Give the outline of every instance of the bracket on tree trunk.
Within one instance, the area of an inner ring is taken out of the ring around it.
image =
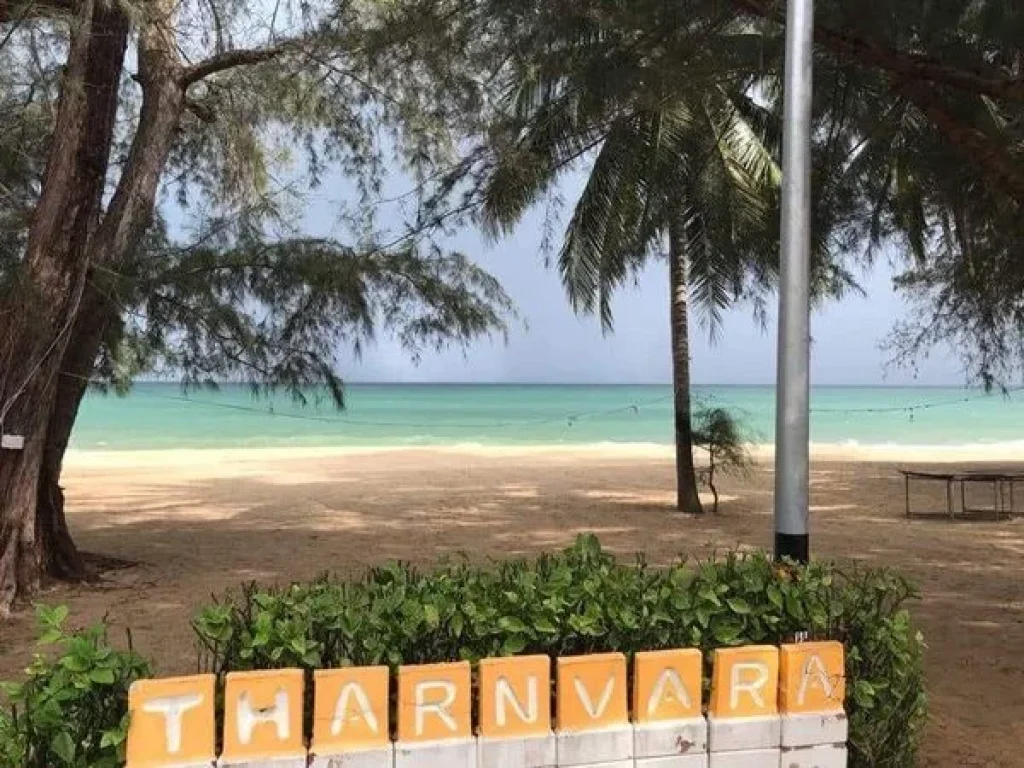
[[[21,451],[24,447],[25,439],[23,435],[4,434],[0,433],[0,450]]]

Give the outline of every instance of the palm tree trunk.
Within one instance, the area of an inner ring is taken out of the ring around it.
[[[670,301],[671,335],[673,366],[674,409],[677,495],[677,508],[684,513],[698,515],[703,513],[697,487],[697,478],[693,461],[690,382],[690,362],[688,312],[689,291],[686,258],[678,225],[674,224],[669,227]]]

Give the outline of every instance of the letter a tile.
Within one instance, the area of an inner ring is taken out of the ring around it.
[[[695,649],[674,650],[637,653],[634,662],[634,721],[638,724],[648,724],[701,717],[702,653]]]
[[[389,669],[385,666],[320,670],[314,671],[315,693],[313,737],[311,751],[320,755],[388,748],[389,744]]]
[[[844,705],[845,691],[844,648],[840,642],[818,642],[786,645],[781,646],[780,667],[780,701],[782,712],[793,713],[832,712],[842,710]]]

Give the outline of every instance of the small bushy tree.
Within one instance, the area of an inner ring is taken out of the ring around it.
[[[719,506],[719,494],[715,482],[715,473],[719,470],[728,474],[747,474],[752,468],[754,463],[748,447],[749,442],[742,423],[726,409],[720,408],[699,409],[695,414],[693,429],[693,440],[694,446],[705,451],[708,456],[708,485],[713,495],[713,512],[717,514]]]

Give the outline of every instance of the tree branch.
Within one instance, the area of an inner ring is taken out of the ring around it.
[[[14,19],[41,18],[59,14],[64,15],[75,12],[78,4],[76,0],[0,0],[0,24],[8,22]]]
[[[941,136],[960,152],[963,159],[985,169],[986,173],[1009,195],[1009,199],[1017,202],[1018,208],[1024,197],[1024,168],[1008,160],[1006,149],[973,126],[964,123],[952,113],[936,98],[934,93],[921,83],[905,82],[897,85],[894,89],[922,112],[931,122]]]
[[[216,54],[196,64],[186,68],[183,73],[182,82],[187,87],[211,75],[241,66],[251,66],[272,60],[282,55],[295,47],[295,41],[283,43],[272,47],[252,49],[235,49]]]
[[[865,65],[876,67],[910,80],[930,82],[1002,100],[1024,102],[1024,77],[998,77],[989,72],[952,66],[926,56],[905,53],[849,33],[840,32],[816,23],[815,39],[834,53]],[[771,0],[734,0],[736,5],[752,14],[785,25],[785,13]]]

